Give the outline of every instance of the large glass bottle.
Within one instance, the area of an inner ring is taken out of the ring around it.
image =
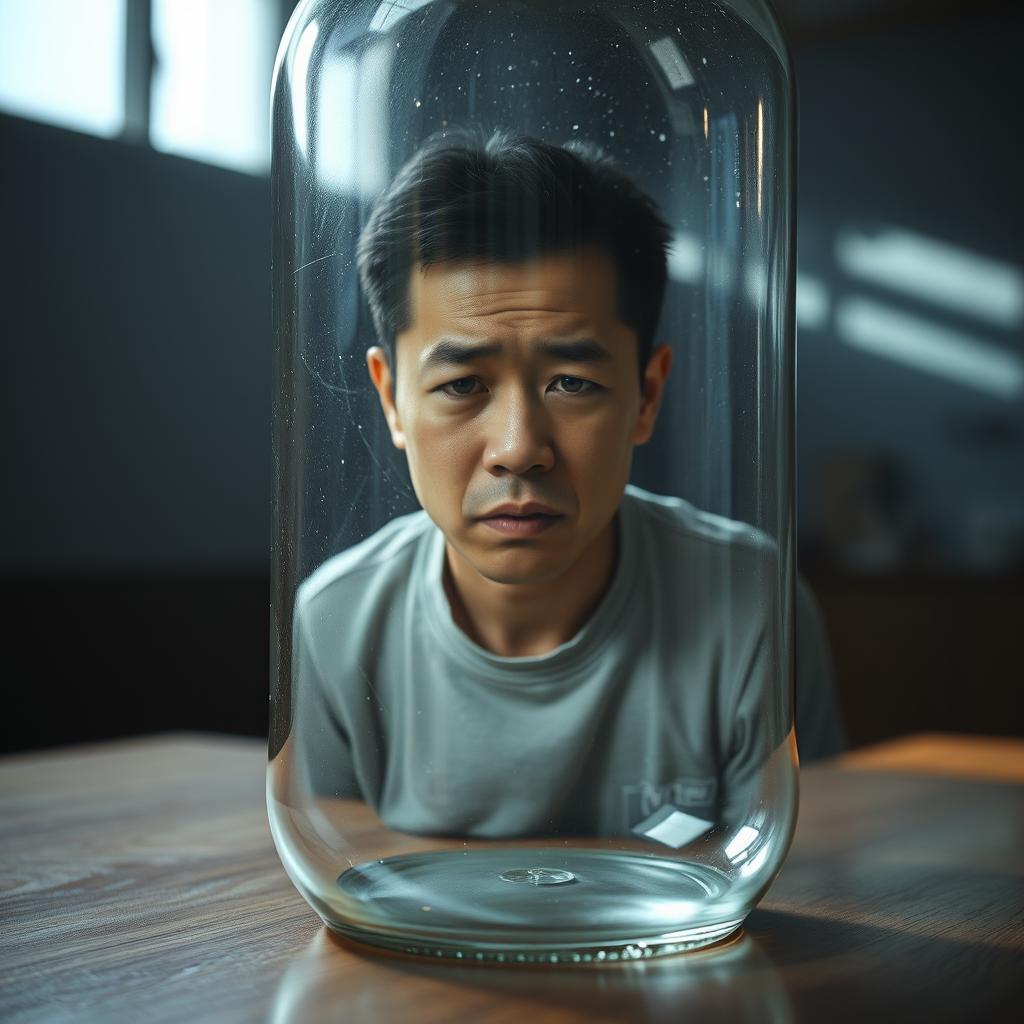
[[[776,22],[764,0],[305,0],[293,16],[278,56],[273,103],[275,373],[271,728],[268,803],[274,838],[290,878],[331,929],[364,943],[432,956],[510,962],[579,963],[644,958],[710,944],[734,932],[779,871],[794,829],[797,790],[793,714],[794,93],[788,56]]]

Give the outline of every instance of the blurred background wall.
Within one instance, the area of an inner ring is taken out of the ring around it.
[[[270,213],[267,91],[276,44],[293,4],[286,0],[0,0],[0,222],[3,231],[2,478],[0,568],[8,706],[0,749],[14,750],[181,727],[263,735],[268,693],[270,328]],[[1024,218],[1019,66],[1024,21],[1019,4],[883,0],[778,0],[778,12],[792,44],[800,98],[798,510],[800,565],[821,603],[831,638],[850,741],[856,745],[923,729],[1024,734],[1024,673],[1016,635],[1024,626]]]

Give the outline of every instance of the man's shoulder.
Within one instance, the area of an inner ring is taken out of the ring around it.
[[[743,550],[765,553],[775,551],[775,544],[767,534],[749,524],[705,511],[679,497],[655,494],[631,484],[626,487],[624,499],[636,513],[638,520],[656,533],[661,543],[677,543],[684,546],[698,545],[708,551]]]
[[[424,510],[395,518],[377,531],[351,547],[329,558],[300,584],[296,598],[297,606],[307,606],[325,601],[356,600],[358,595],[369,595],[379,589],[375,583],[385,586],[409,580],[411,567],[423,542],[431,535],[433,524]]]

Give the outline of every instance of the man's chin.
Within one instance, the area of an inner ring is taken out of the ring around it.
[[[564,557],[556,560],[550,557],[550,553],[532,552],[519,550],[503,552],[497,555],[490,553],[481,557],[472,557],[466,560],[476,573],[489,581],[505,585],[539,585],[552,582],[562,575],[567,567]]]
[[[533,573],[519,572],[492,572],[479,574],[491,582],[511,587],[516,586],[542,585],[550,582],[552,577],[548,576],[539,576]]]

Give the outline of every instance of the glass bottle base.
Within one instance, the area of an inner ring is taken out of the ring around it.
[[[623,852],[548,848],[514,848],[410,854],[366,863],[343,872],[337,883],[351,914],[345,920],[327,919],[327,924],[340,935],[362,943],[412,955],[513,964],[587,964],[639,960],[702,948],[721,941],[738,929],[749,908],[729,900],[730,880],[719,870],[695,863]]]

